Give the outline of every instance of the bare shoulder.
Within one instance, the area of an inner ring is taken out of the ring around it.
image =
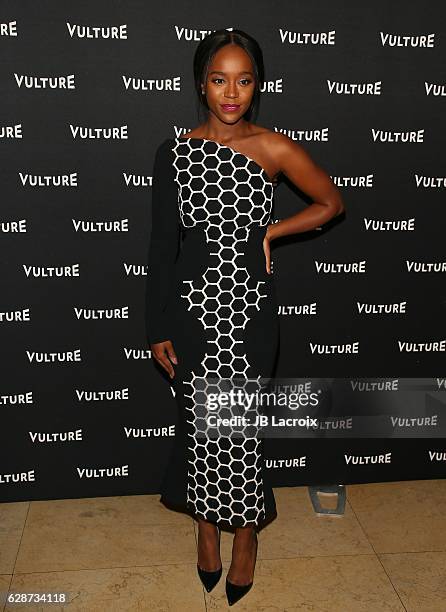
[[[265,160],[270,160],[271,167],[275,168],[275,174],[283,171],[291,162],[295,164],[308,159],[308,156],[304,148],[286,135],[280,132],[270,130],[262,127],[258,132],[256,138],[256,145],[257,150],[261,151]]]
[[[298,152],[300,148],[295,142],[283,133],[275,131],[259,126],[255,134],[256,144],[263,152],[266,158],[271,157],[277,160],[278,159],[287,155]]]
[[[274,131],[264,128],[259,133],[260,143],[274,155],[286,155],[293,152],[295,153],[304,150],[301,146],[286,135],[280,132]]]

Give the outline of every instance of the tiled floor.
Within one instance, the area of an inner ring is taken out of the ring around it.
[[[224,592],[224,579],[230,563],[232,535],[222,531],[221,546],[224,571],[222,578],[211,594],[205,593],[196,573],[196,524],[190,517],[167,509],[159,502],[159,495],[98,498],[0,504],[0,592],[3,596],[0,610],[76,610],[89,612],[178,611],[233,610],[263,612],[295,611],[334,612],[380,612],[385,611],[446,612],[446,479],[346,486],[347,500],[345,516],[315,516],[306,487],[274,489],[279,517],[260,533],[254,587],[239,603],[229,609]],[[65,592],[68,596],[66,605],[5,604],[7,590],[16,593]],[[321,503],[328,506],[329,498],[323,497]]]

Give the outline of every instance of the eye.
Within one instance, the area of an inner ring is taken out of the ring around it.
[[[252,80],[248,78],[243,78],[245,79],[241,79],[241,84],[245,86],[250,84],[252,81]],[[213,84],[214,83],[221,84],[217,82],[222,82],[225,80],[224,79],[219,77],[212,79]]]

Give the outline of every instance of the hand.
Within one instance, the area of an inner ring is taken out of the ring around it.
[[[175,372],[172,363],[176,365],[179,363],[177,358],[171,341],[167,340],[159,343],[151,344],[150,346],[152,355],[159,364],[166,370],[169,375],[172,380],[175,376]]]
[[[268,234],[268,230],[269,228],[268,226],[263,242],[263,248],[265,256],[266,266],[266,270],[268,274],[271,274],[271,264],[270,243],[270,238]]]

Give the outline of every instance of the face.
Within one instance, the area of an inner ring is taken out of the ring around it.
[[[250,57],[240,46],[233,44],[228,44],[218,50],[211,61],[208,71],[207,82],[202,85],[202,92],[204,89],[209,110],[225,123],[236,123],[246,112],[250,107],[255,85],[255,78],[252,63]]]

